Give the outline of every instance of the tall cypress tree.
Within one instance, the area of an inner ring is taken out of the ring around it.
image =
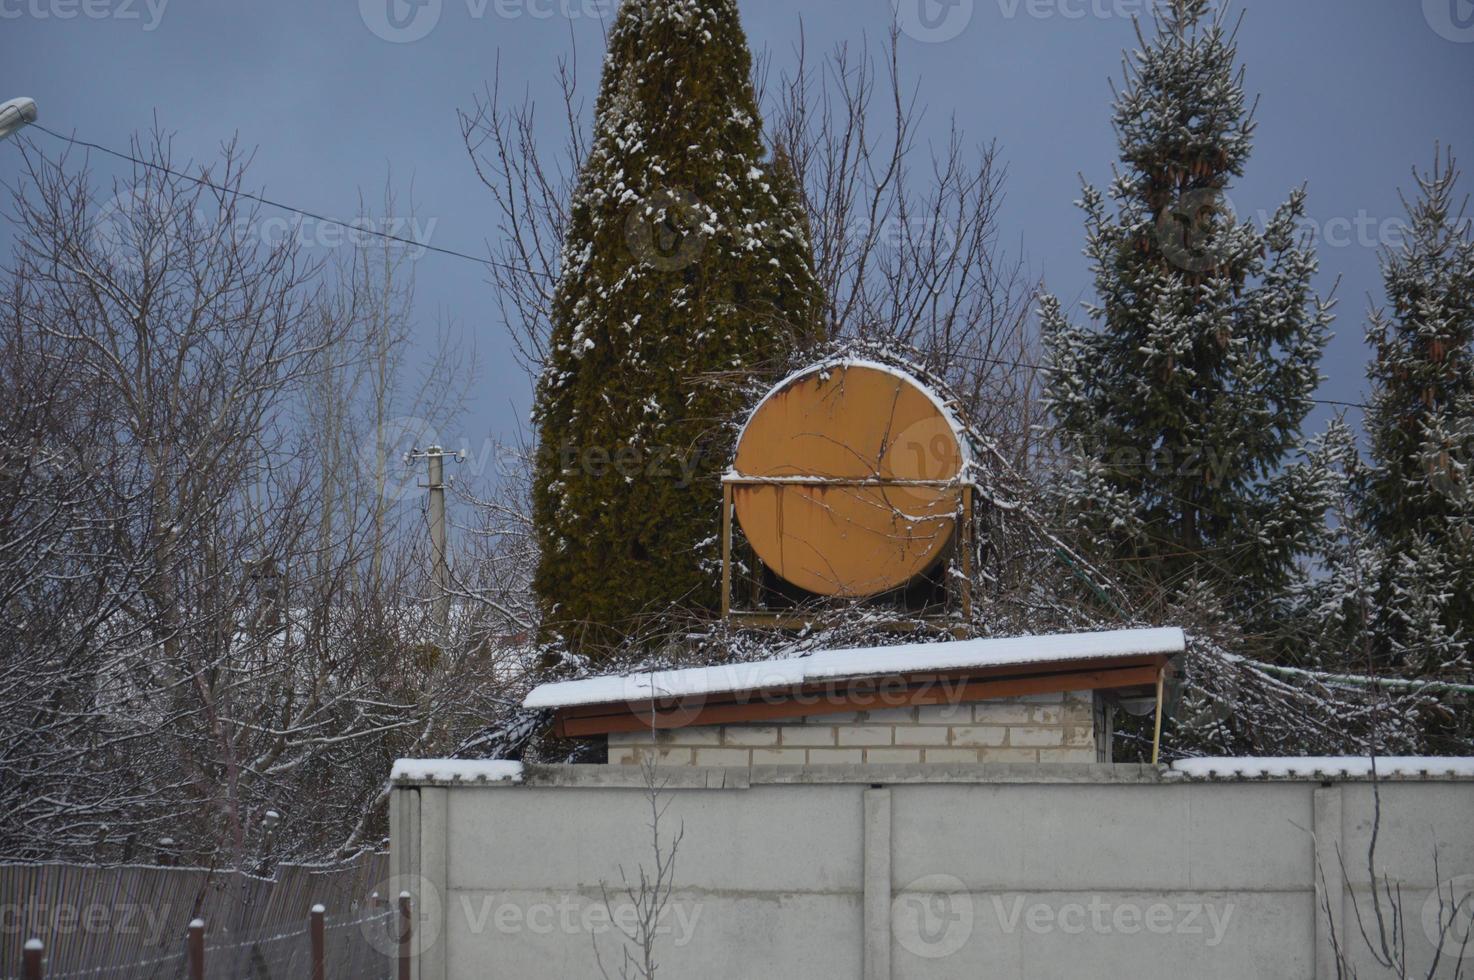
[[[534,513],[541,552],[534,579],[547,631],[590,653],[645,629],[674,609],[708,610],[716,605],[721,472],[728,462],[742,384],[784,363],[790,350],[811,335],[818,306],[810,252],[795,180],[783,161],[767,162],[750,74],[750,56],[734,0],[625,0],[614,23],[595,111],[595,135],[574,196],[553,305],[550,354],[537,391],[535,415],[540,445],[534,484]]]
[[[1474,393],[1474,236],[1454,194],[1458,174],[1451,154],[1427,175],[1414,172],[1420,195],[1408,205],[1410,222],[1402,247],[1382,253],[1382,267],[1388,307],[1373,312],[1367,335],[1376,356],[1367,373],[1374,389],[1366,421],[1371,457],[1361,487],[1361,513],[1376,555],[1374,648],[1395,671],[1427,675],[1460,666],[1467,676],[1469,644],[1474,643]]]
[[[1329,306],[1310,290],[1317,259],[1296,230],[1304,208],[1304,189],[1293,192],[1262,231],[1235,220],[1224,194],[1250,157],[1254,124],[1245,98],[1233,35],[1206,0],[1175,0],[1159,13],[1154,38],[1143,38],[1113,107],[1122,164],[1108,191],[1114,214],[1099,189],[1086,185],[1082,202],[1097,299],[1087,306],[1088,325],[1072,325],[1053,296],[1042,299],[1041,315],[1050,368],[1047,396],[1068,461],[1063,490],[1078,528],[1124,568],[1140,572],[1170,596],[1191,579],[1212,585],[1243,609],[1272,596],[1292,579],[1296,556],[1309,547],[1326,504],[1312,465],[1296,463],[1329,323]]]

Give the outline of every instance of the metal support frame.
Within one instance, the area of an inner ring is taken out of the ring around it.
[[[732,522],[734,499],[732,485],[724,478],[722,490],[722,578],[721,611],[723,618],[729,618],[731,611],[731,566]]]
[[[958,543],[962,550],[961,563],[963,578],[961,589],[961,606],[964,623],[970,623],[972,619],[972,591],[974,539],[973,512],[973,486],[965,483],[962,489],[962,518]]]

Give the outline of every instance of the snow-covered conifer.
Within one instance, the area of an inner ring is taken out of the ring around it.
[[[1305,208],[1305,190],[1297,188],[1261,229],[1237,220],[1226,196],[1250,155],[1254,125],[1231,30],[1207,0],[1173,0],[1158,15],[1156,31],[1131,58],[1113,110],[1122,163],[1106,193],[1087,185],[1082,201],[1097,298],[1087,305],[1087,324],[1072,323],[1053,296],[1042,299],[1041,316],[1050,363],[1048,398],[1066,460],[1062,490],[1072,522],[1120,570],[1140,573],[1165,601],[1191,580],[1215,584],[1236,611],[1264,610],[1295,577],[1297,557],[1310,548],[1327,504],[1323,481],[1304,445],[1302,427],[1320,379],[1317,368],[1331,318],[1330,305],[1311,290],[1317,259],[1298,228]]]
[[[709,609],[716,604],[721,472],[727,462],[743,384],[777,366],[813,331],[817,295],[797,184],[781,158],[769,162],[750,77],[751,60],[734,0],[627,0],[615,20],[595,111],[595,133],[573,200],[553,307],[551,346],[535,404],[540,448],[533,496],[541,556],[534,580],[547,631],[588,650],[641,630],[673,608]]]
[[[1361,516],[1378,553],[1375,577],[1377,615],[1372,630],[1377,655],[1393,670],[1419,675],[1469,672],[1469,644],[1474,641],[1474,435],[1474,236],[1456,194],[1458,172],[1451,154],[1426,174],[1414,173],[1420,193],[1408,206],[1410,220],[1401,247],[1383,250],[1382,265],[1388,307],[1373,311],[1367,337],[1376,355],[1367,373],[1374,389],[1366,421],[1371,456],[1361,486]]]

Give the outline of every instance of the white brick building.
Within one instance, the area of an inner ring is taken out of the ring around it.
[[[1110,761],[1110,720],[1113,707],[1123,702],[1139,705],[1156,700],[1186,642],[1180,629],[1157,629],[974,640],[826,652],[800,658],[622,676],[599,677],[540,686],[526,698],[526,707],[553,709],[556,731],[567,736],[607,739],[609,764],[632,765],[649,758],[662,765],[723,767],[897,764],[1082,763]]]

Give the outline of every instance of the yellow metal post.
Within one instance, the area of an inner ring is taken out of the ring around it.
[[[1163,706],[1164,684],[1166,669],[1166,664],[1158,668],[1157,674],[1154,731],[1151,762],[1154,767],[1159,764],[1161,734],[1163,719]]]

